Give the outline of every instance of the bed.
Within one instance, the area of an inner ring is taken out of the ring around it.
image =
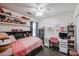
[[[34,50],[38,48],[38,49],[43,47],[43,44],[41,39],[36,37],[31,36],[26,38],[21,38],[21,39],[14,41],[16,42],[11,43],[10,49],[9,47],[6,51],[5,51],[2,53],[0,53],[0,56],[11,56],[9,55],[17,56],[21,56],[30,55],[28,54],[32,55],[31,54]]]

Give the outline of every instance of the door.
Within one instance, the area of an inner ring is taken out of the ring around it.
[[[39,29],[39,38],[41,38],[43,42],[44,45],[44,29]]]

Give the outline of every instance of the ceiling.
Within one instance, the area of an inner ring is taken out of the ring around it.
[[[0,3],[0,6],[2,6],[10,10],[14,11],[18,13],[32,17],[38,19],[45,18],[51,16],[60,14],[72,11],[74,11],[77,4],[75,3]],[[44,9],[43,13],[44,14],[40,16],[36,16],[36,13],[40,10],[38,8],[40,7],[40,9]],[[37,10],[38,10],[38,11],[37,12]]]

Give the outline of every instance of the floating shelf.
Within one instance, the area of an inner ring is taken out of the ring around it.
[[[0,13],[1,15],[5,15],[5,16],[13,18],[19,19],[21,18],[18,18],[15,16],[2,13]],[[28,16],[27,18],[29,18]]]
[[[2,22],[0,22],[0,24],[9,25],[20,26],[25,26],[30,27],[26,24],[28,23],[25,24],[22,24],[14,23]],[[18,18],[15,16],[9,15],[2,13],[0,13],[0,15],[5,15],[5,16],[13,18],[17,20],[18,19],[23,20],[19,18]]]
[[[0,24],[9,25],[20,26],[27,27],[31,27],[26,24],[20,24],[10,23],[4,22],[0,22]]]

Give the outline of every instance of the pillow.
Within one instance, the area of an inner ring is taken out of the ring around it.
[[[8,36],[11,43],[16,41],[15,37],[13,35],[9,35],[11,36]]]
[[[11,43],[9,38],[7,34],[5,33],[0,33],[0,53],[4,52],[6,50],[10,47],[10,43]]]
[[[10,44],[10,41],[8,35],[5,33],[0,33],[0,46]]]
[[[4,39],[6,40],[0,40],[0,46],[6,45],[11,43],[9,39]]]
[[[14,37],[17,39],[25,38],[24,33],[18,33],[14,34]]]
[[[5,33],[0,33],[0,40],[2,40],[8,38],[8,35]]]
[[[0,53],[2,53],[8,49],[8,47],[9,49],[11,45],[9,43],[8,45],[0,46]]]

